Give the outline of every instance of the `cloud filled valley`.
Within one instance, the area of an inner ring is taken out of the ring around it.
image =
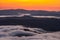
[[[51,11],[37,10],[30,10],[18,9],[14,10],[10,9],[12,10],[0,10],[0,40],[60,40],[60,11]]]
[[[53,39],[58,40],[60,39],[60,35],[59,37],[60,33],[60,32],[58,32],[46,33],[48,32],[42,29],[36,28],[28,28],[21,25],[17,25],[13,26],[14,25],[9,25],[7,26],[0,26],[0,40],[55,40]]]

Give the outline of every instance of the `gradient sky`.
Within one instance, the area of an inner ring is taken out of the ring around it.
[[[21,9],[34,10],[53,10],[60,11],[60,0],[0,0],[0,9]]]

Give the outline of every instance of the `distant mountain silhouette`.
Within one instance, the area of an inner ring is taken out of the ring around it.
[[[18,13],[23,14],[24,12],[24,14],[28,13],[32,15],[39,16],[60,16],[60,11],[56,12],[58,11],[50,11],[38,10],[31,10],[19,9],[11,9],[9,10],[0,10],[0,15],[18,15]]]

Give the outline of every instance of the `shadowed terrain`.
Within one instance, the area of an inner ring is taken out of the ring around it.
[[[60,31],[60,19],[52,18],[38,18],[23,16],[25,17],[8,17],[0,18],[0,25],[22,25],[26,27],[37,28],[41,28],[47,31]]]

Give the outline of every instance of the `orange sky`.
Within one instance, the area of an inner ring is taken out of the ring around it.
[[[53,10],[60,11],[60,0],[0,0],[0,9],[21,9],[34,10]]]

